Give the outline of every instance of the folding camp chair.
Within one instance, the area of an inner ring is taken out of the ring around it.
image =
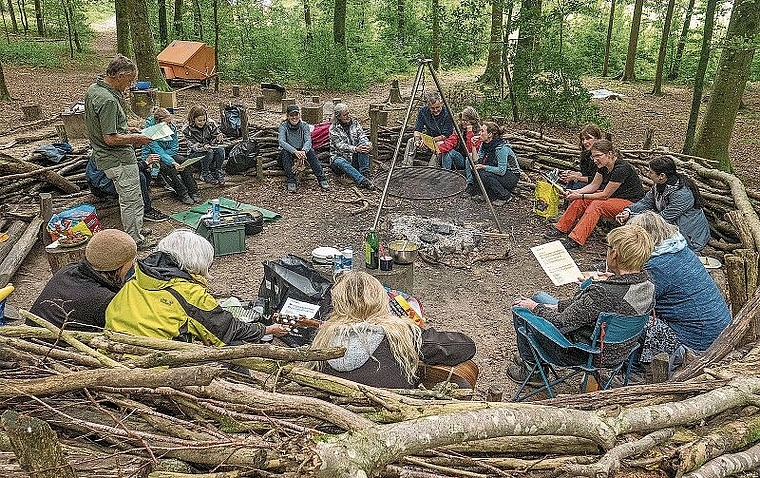
[[[553,387],[579,374],[585,374],[581,386],[581,392],[585,391],[588,383],[588,377],[592,376],[599,384],[602,389],[608,389],[617,375],[623,372],[622,384],[627,386],[635,352],[639,347],[638,339],[649,319],[649,315],[629,316],[611,313],[601,313],[598,318],[589,344],[578,342],[572,342],[561,333],[552,323],[523,307],[513,307],[513,311],[523,323],[518,329],[518,333],[527,339],[533,358],[532,364],[526,364],[529,372],[514,397],[513,401],[520,401],[543,391],[552,399],[555,395]],[[574,354],[578,351],[587,356],[586,363],[570,366],[559,362],[544,350],[541,343],[549,340],[556,349],[561,349],[563,354]],[[601,366],[603,350],[609,347],[625,347],[625,357],[620,363]],[[523,395],[521,395],[533,378],[540,378],[543,385]],[[606,380],[602,379],[602,370],[605,370]]]

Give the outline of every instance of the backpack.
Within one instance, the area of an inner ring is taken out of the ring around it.
[[[238,138],[242,136],[242,129],[241,112],[246,108],[243,105],[231,104],[224,107],[221,120],[220,130],[227,138]]]
[[[228,155],[228,160],[225,169],[228,174],[240,174],[247,170],[256,166],[257,157],[259,150],[259,146],[257,140],[249,139],[237,143],[230,151]]]

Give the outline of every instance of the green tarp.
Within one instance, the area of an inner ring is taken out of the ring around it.
[[[278,213],[256,206],[239,202],[223,197],[219,197],[220,207],[222,213],[238,212],[242,212],[254,210],[259,211],[263,216],[264,223],[273,221],[281,217]],[[171,218],[189,226],[194,229],[197,229],[201,216],[205,215],[211,202],[211,199],[201,204],[194,206],[186,211],[181,212],[171,215]]]

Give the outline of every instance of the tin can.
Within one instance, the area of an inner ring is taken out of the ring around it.
[[[336,253],[333,257],[333,274],[335,275],[339,274],[344,271],[343,262],[343,254],[339,252],[340,253]]]
[[[212,222],[217,223],[219,222],[220,218],[220,204],[219,199],[213,199],[211,200],[212,210]]]
[[[343,271],[351,271],[353,268],[353,252],[352,247],[346,247],[342,252],[343,259],[342,260],[342,267]]]

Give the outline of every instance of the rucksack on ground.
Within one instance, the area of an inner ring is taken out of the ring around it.
[[[224,107],[220,124],[220,130],[227,138],[240,138],[242,135],[242,122],[241,118],[242,116],[241,112],[245,110],[245,106],[237,104],[231,104]]]
[[[255,167],[259,150],[259,146],[257,141],[252,139],[247,139],[236,144],[230,151],[228,155],[228,160],[225,169],[228,174],[240,174],[251,168]]]

